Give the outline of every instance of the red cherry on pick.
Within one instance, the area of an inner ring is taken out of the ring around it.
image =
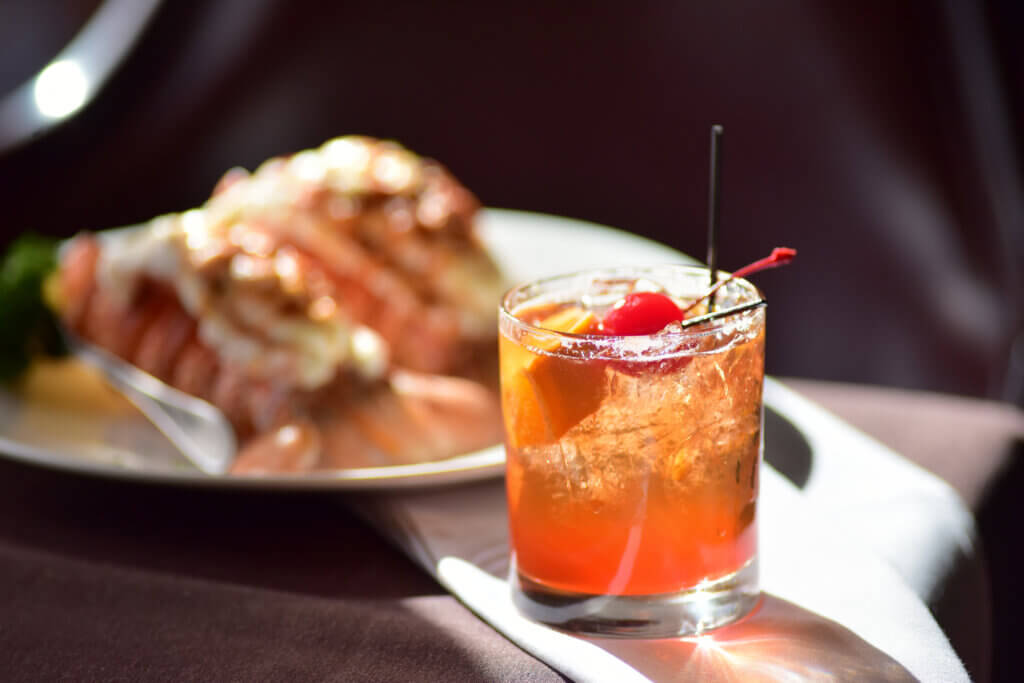
[[[671,298],[663,294],[652,292],[635,292],[629,294],[619,303],[607,312],[602,322],[601,330],[604,334],[621,336],[648,335],[656,333],[672,322],[682,321],[684,314]]]

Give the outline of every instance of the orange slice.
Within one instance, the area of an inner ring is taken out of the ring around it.
[[[500,340],[503,409],[510,446],[515,448],[553,443],[584,418],[597,410],[606,393],[606,376],[604,363],[535,353],[524,346],[502,336]],[[569,307],[542,320],[537,326],[561,332],[583,334],[596,329],[598,320],[594,313]],[[558,341],[528,334],[522,342],[543,351],[556,351]]]

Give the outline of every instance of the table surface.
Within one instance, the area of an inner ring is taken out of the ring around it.
[[[0,650],[12,655],[0,660],[2,680],[48,680],[72,674],[79,679],[204,679],[265,680],[278,678],[389,680],[559,680],[563,677],[501,637],[452,598],[435,581],[349,511],[342,496],[332,492],[218,491],[112,481],[0,461]],[[1015,449],[1024,441],[1024,417],[1020,411],[1001,404],[902,391],[788,379],[786,384],[949,481],[975,511],[984,511],[997,480],[1013,469]],[[1000,599],[998,582],[990,588],[987,574],[966,572],[954,585],[956,598],[930,606],[976,681],[1000,675],[999,661],[993,667],[990,590]]]

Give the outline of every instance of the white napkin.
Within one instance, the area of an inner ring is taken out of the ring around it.
[[[941,582],[958,554],[973,556],[974,520],[968,508],[948,483],[899,455],[778,382],[769,378],[765,385],[765,404],[787,418],[809,442],[814,457],[810,476],[801,493],[815,513],[823,513],[893,567],[922,599],[929,602],[941,588]]]
[[[632,641],[575,637],[520,617],[511,601],[508,584],[508,542],[503,481],[491,481],[444,489],[388,494],[363,503],[362,511],[467,606],[518,645],[575,681],[663,680],[668,670],[681,679],[813,677],[867,680],[905,680],[907,672],[922,681],[968,681],[967,673],[923,601],[953,554],[969,544],[974,524],[960,501],[945,484],[773,381],[766,384],[766,402],[792,422],[814,448],[811,474],[803,492],[766,464],[763,471],[759,510],[761,585],[767,596],[764,614],[749,620],[756,637],[746,638],[741,627],[707,652],[696,650],[707,643],[675,639]]]

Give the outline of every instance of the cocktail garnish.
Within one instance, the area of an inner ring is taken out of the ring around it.
[[[504,350],[510,359],[502,364],[502,384],[508,412],[513,415],[518,427],[508,433],[511,443],[515,448],[555,442],[580,421],[598,408],[605,395],[605,372],[602,363],[562,361],[543,353],[559,348],[559,340],[536,334],[528,334],[523,340],[537,352],[522,346],[509,346]],[[594,313],[573,306],[551,315],[536,323],[539,328],[570,334],[589,334],[596,330],[598,320]]]
[[[586,334],[593,328],[598,321],[594,313],[575,307],[570,307],[547,316],[537,324],[538,327],[559,332],[574,334]]]
[[[747,265],[734,272],[727,278],[720,280],[703,295],[692,302],[682,310],[684,315],[694,308],[704,300],[713,295],[719,289],[732,280],[742,278],[759,271],[788,264],[796,255],[796,250],[788,247],[776,247],[769,256],[758,260]]]
[[[673,300],[664,294],[653,292],[634,292],[627,295],[606,313],[599,329],[603,334],[619,336],[646,335],[654,334],[665,328],[669,323],[683,321],[684,314]]]
[[[755,301],[732,307],[725,309],[718,309],[712,312],[688,318],[687,318],[680,323],[679,327],[683,329],[731,315],[732,315],[756,308],[766,304],[765,299],[760,299]]]
[[[686,327],[747,310],[763,304],[762,300],[698,316],[687,317],[701,302],[710,297],[720,288],[730,281],[762,270],[787,264],[796,256],[796,250],[786,247],[776,247],[770,255],[741,268],[727,278],[720,280],[704,294],[682,309],[667,295],[655,292],[635,292],[628,294],[609,309],[594,331],[601,334],[617,336],[651,335],[659,332],[672,323],[679,323]]]

